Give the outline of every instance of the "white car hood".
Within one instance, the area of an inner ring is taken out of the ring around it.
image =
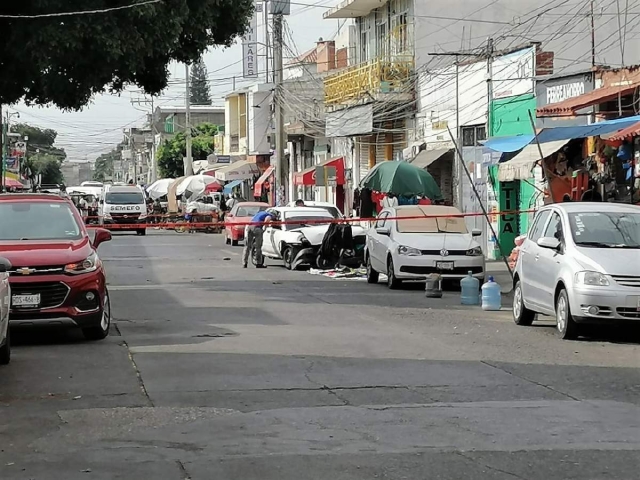
[[[309,241],[312,246],[321,245],[324,237],[329,227],[328,225],[318,225],[316,226],[305,227],[288,233],[298,233],[303,235]],[[352,233],[353,237],[365,235],[365,231],[362,227],[356,226],[352,226]]]
[[[414,248],[421,250],[438,250],[445,249],[449,251],[460,250],[467,250],[480,246],[475,242],[470,234],[447,234],[439,233],[435,234],[413,233],[400,233],[396,235],[395,240],[401,245]]]

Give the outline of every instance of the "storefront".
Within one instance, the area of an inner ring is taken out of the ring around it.
[[[343,157],[338,157],[296,173],[293,178],[294,185],[299,186],[316,186],[316,200],[329,202],[335,204],[343,214],[345,210],[345,166]]]
[[[634,168],[634,159],[640,156],[634,143],[629,141],[629,135],[636,131],[640,132],[640,116],[634,116],[582,126],[549,128],[542,130],[536,137],[532,135],[490,140],[485,146],[499,152],[503,152],[502,161],[498,168],[498,178],[502,183],[530,178],[535,165],[539,165],[546,181],[545,192],[545,203],[568,201],[599,201],[635,203],[640,199],[635,182],[636,168]]]
[[[539,79],[536,85],[536,89],[537,109],[540,110],[583,95],[594,90],[594,73],[590,71],[583,73],[560,77],[551,77]],[[552,117],[541,117],[537,118],[537,128],[551,127],[588,125],[590,121],[590,115],[586,113],[568,116]]]
[[[257,181],[254,185],[253,197],[257,201],[262,201],[271,205],[275,205],[274,191],[275,173],[275,167],[271,166],[267,168],[267,169]]]
[[[230,164],[215,171],[215,178],[225,183],[234,182],[241,182],[235,187],[240,189],[241,195],[244,198],[251,198],[253,193],[251,189],[254,180],[257,180],[260,175],[260,170],[256,163],[246,160]]]

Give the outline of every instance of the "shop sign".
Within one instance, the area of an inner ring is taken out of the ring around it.
[[[216,159],[216,163],[219,164],[230,164],[231,162],[231,156],[227,155],[218,155]]]
[[[585,85],[584,81],[579,81],[566,84],[547,87],[546,95],[547,99],[547,104],[551,104],[558,103],[562,101],[582,95],[585,93]]]

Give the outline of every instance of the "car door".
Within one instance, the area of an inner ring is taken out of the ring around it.
[[[555,238],[561,242],[561,247],[559,251],[552,250],[548,248],[543,248],[538,246],[536,265],[533,271],[534,276],[532,281],[536,283],[536,291],[539,296],[539,305],[543,313],[553,313],[555,310],[555,302],[554,298],[556,283],[559,276],[564,253],[564,230],[561,216],[557,211],[553,211],[550,216],[542,237],[548,237]]]
[[[390,211],[382,211],[373,226],[368,237],[368,247],[372,265],[375,270],[380,271],[386,271],[386,245],[389,237],[379,234],[377,230],[380,228],[389,228],[389,223],[387,219],[390,215]]]
[[[1,336],[6,330],[9,319],[9,313],[11,301],[11,297],[9,281],[9,273],[0,273],[0,344],[3,339]]]
[[[263,236],[263,246],[262,250],[264,255],[271,257],[279,258],[279,253],[277,247],[279,240],[282,234],[282,229],[285,227],[281,225],[274,225],[268,224],[265,228]],[[277,211],[271,211],[274,215],[274,221],[277,222],[282,221],[281,213]]]
[[[226,216],[225,221],[225,229],[227,233],[229,238],[232,238],[233,225],[236,221],[235,218],[237,214],[238,208],[238,206],[234,206],[231,210]]]
[[[543,296],[542,292],[539,292],[539,276],[537,259],[539,258],[540,247],[537,244],[538,239],[542,236],[551,213],[551,210],[543,210],[538,214],[530,231],[520,249],[520,279],[522,286],[523,296],[528,306],[534,306],[539,309]]]

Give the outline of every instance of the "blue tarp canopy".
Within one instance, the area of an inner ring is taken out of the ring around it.
[[[238,186],[242,183],[242,180],[237,180],[230,182],[224,186],[223,191],[224,194],[231,194],[233,189]]]
[[[640,115],[629,117],[595,123],[590,125],[580,126],[546,128],[539,132],[537,136],[539,143],[544,143],[605,135],[613,133],[640,122]],[[488,148],[495,151],[507,153],[518,151],[535,141],[535,135],[516,135],[518,136],[500,137],[489,139],[484,145]]]

